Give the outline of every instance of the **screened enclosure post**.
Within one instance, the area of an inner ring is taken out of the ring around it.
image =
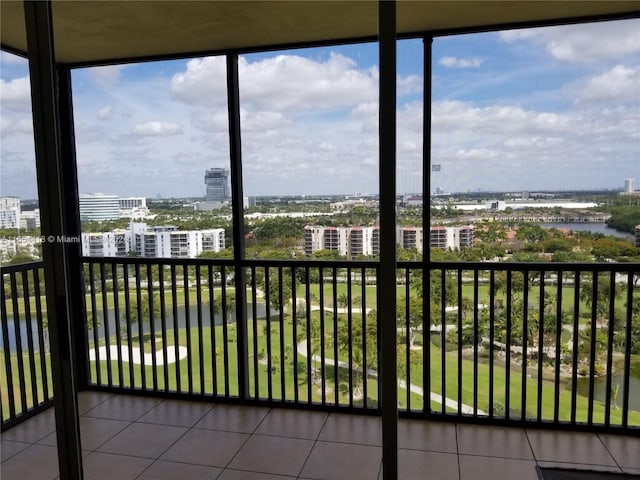
[[[28,47],[33,119],[36,171],[41,220],[41,234],[50,239],[42,244],[50,342],[52,378],[55,401],[55,417],[60,478],[74,480],[83,479],[75,368],[70,306],[74,296],[70,289],[73,284],[70,278],[73,274],[70,259],[68,244],[64,239],[74,233],[67,224],[64,208],[65,172],[62,156],[64,152],[60,147],[62,140],[58,99],[59,86],[57,80],[51,5],[49,1],[26,1],[24,5],[26,34]]]
[[[423,37],[423,137],[422,160],[422,179],[423,201],[422,224],[423,231],[422,278],[423,285],[422,305],[423,319],[426,315],[430,308],[429,303],[431,298],[424,292],[430,292],[431,273],[430,246],[430,196],[431,174],[431,73],[433,36]],[[431,384],[431,349],[430,324],[423,328],[423,364],[422,381],[424,392],[430,392]],[[431,414],[431,408],[430,395],[423,395],[423,413],[428,416]]]
[[[379,302],[379,330],[381,350],[380,369],[380,381],[382,420],[382,429],[383,479],[388,480],[397,480],[397,437],[398,417],[397,404],[398,400],[396,344],[397,339],[396,322],[396,248],[395,229],[396,221],[395,208],[396,186],[396,5],[394,1],[379,1],[379,60],[380,64],[379,97],[379,170],[380,240],[380,273],[378,287],[379,300],[385,295],[384,301]]]
[[[240,398],[250,398],[249,384],[247,314],[246,289],[246,274],[243,263],[245,256],[244,229],[243,188],[239,89],[238,55],[234,53],[226,55],[229,137],[231,168],[233,245],[236,304],[235,311],[237,339],[238,383],[238,394]]]
[[[70,68],[58,65],[59,99],[59,114],[61,143],[62,173],[64,188],[62,192],[63,212],[69,237],[76,240],[67,243],[68,260],[71,274],[69,280],[71,331],[75,353],[76,382],[79,390],[85,390],[89,382],[88,343],[88,332],[86,320],[86,312],[82,258],[81,225],[79,207],[79,194],[77,176],[77,162],[76,158],[72,90],[71,73]]]

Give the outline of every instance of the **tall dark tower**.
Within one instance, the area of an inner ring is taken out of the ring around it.
[[[222,168],[212,168],[205,171],[205,175],[204,179],[206,188],[206,201],[224,202],[229,201],[231,198],[229,183],[229,170]]]

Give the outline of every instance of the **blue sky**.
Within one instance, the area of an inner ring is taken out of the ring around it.
[[[433,178],[431,190],[438,186],[448,191],[621,188],[626,177],[640,182],[640,20],[624,21],[435,38],[433,45],[432,159],[443,167]],[[377,193],[377,126],[378,62],[376,43],[250,54],[240,58],[241,111],[245,189],[247,195]],[[224,57],[112,66],[74,70],[73,81],[80,191],[152,196],[203,196],[204,169],[229,164]],[[34,198],[36,190],[26,61],[5,53],[0,58],[0,194]],[[420,39],[398,42],[398,192],[421,191],[423,47]]]

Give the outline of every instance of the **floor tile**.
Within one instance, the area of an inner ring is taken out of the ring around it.
[[[51,433],[55,431],[55,420],[53,407],[44,411],[1,434],[3,440],[9,440],[32,443],[36,443]]]
[[[245,406],[218,404],[200,421],[194,427],[199,428],[232,432],[247,433],[252,433],[258,426],[269,412],[269,408],[261,407]]]
[[[17,442],[9,440],[2,439],[0,443],[0,461],[3,462],[18,453],[31,445],[30,443],[22,442]]]
[[[133,480],[145,470],[154,460],[144,458],[121,455],[116,455],[98,452],[92,452],[83,461],[84,476],[85,480],[111,480],[115,479],[122,480]]]
[[[456,429],[456,425],[452,423],[433,422],[417,420],[400,419],[398,426],[398,442],[399,448],[453,453],[457,453]]]
[[[140,423],[134,423],[116,435],[98,449],[100,452],[144,457],[149,458],[157,458],[173,445],[176,441],[186,433],[188,429],[184,427],[179,427]]]
[[[621,435],[615,435],[601,434],[600,437],[606,448],[613,457],[617,464],[624,468],[635,468],[640,469],[640,438]]]
[[[615,461],[607,451],[603,443],[596,434],[577,432],[547,431],[527,429],[527,434],[536,459],[540,461],[552,461],[570,463],[578,463],[600,465],[616,465]]]
[[[366,480],[375,479],[378,474],[382,453],[381,448],[372,446],[317,441],[300,476],[321,480]]]
[[[116,395],[106,400],[92,409],[86,412],[84,416],[130,421],[134,421],[144,415],[148,412],[162,400],[160,399],[145,397],[138,397],[130,395]]]
[[[32,445],[10,458],[0,466],[0,477],[4,480],[49,480],[58,476],[58,465],[57,448],[44,445]]]
[[[80,417],[81,446],[83,450],[94,450],[131,424],[125,421],[86,417]],[[56,431],[43,439],[37,443],[55,446],[57,445]]]
[[[209,430],[193,429],[186,434],[171,447],[160,459],[164,460],[189,463],[218,467],[225,467],[246,441],[249,436],[245,434]]]
[[[459,455],[460,476],[460,480],[538,480],[535,461],[527,460],[465,455]]]
[[[331,414],[327,420],[318,438],[319,440],[380,446],[382,445],[382,426],[380,417],[351,415],[343,414]]]
[[[457,424],[458,453],[463,454],[533,460],[534,458],[525,430],[518,428]]]
[[[398,449],[398,478],[404,480],[424,480],[426,471],[430,478],[441,480],[459,480],[459,475],[458,458],[456,454],[425,451]]]
[[[260,425],[256,432],[257,434],[282,436],[294,438],[313,439],[317,438],[329,414],[321,412],[312,412],[301,410],[272,409]]]
[[[113,396],[111,393],[101,392],[84,391],[78,393],[78,410],[80,415],[82,415],[91,409]]]
[[[269,436],[253,435],[233,459],[229,465],[232,469],[255,471],[275,474],[297,476],[300,472],[314,444],[313,440],[296,439],[281,437],[276,438]]]
[[[216,480],[292,480],[297,477],[284,476],[280,475],[274,475],[263,473],[252,472],[235,470],[231,469],[225,469],[221,475]]]
[[[138,477],[137,480],[174,480],[178,479],[191,480],[211,480],[217,478],[222,469],[212,467],[173,462],[158,460],[145,470],[143,474]]]
[[[188,401],[176,400],[164,400],[153,408],[147,413],[137,420],[141,422],[177,426],[192,427],[206,415],[211,410],[214,405],[210,403]]]

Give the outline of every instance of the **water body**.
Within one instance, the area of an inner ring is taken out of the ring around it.
[[[578,232],[586,231],[596,233],[600,233],[609,236],[614,236],[625,239],[630,240],[634,237],[632,235],[609,227],[604,223],[540,223],[539,225],[544,228],[567,229]]]
[[[97,320],[100,324],[96,330],[99,339],[105,338],[105,323],[109,329],[109,337],[114,337],[116,333],[116,321],[114,309],[109,309],[107,314],[108,322],[105,322],[102,311],[97,313]],[[14,319],[8,318],[8,336],[9,349],[12,353],[16,351],[17,338]],[[24,318],[19,321],[22,353],[28,352],[27,322]],[[177,310],[177,322],[178,328],[185,328],[187,319],[185,306],[179,306]],[[198,306],[194,305],[189,308],[189,323],[191,328],[198,326]],[[209,304],[202,304],[202,323],[203,327],[211,326]],[[37,321],[32,319],[31,325],[34,343],[33,348],[34,352],[39,352]],[[173,311],[170,307],[165,313],[165,323],[167,330],[172,330],[174,325],[173,316]],[[256,310],[256,318],[264,318],[266,314],[266,305],[262,303],[257,303]],[[160,318],[154,318],[154,330],[157,334],[161,334],[162,328],[162,322]],[[223,315],[217,312],[214,316],[214,325],[223,325]],[[247,306],[247,317],[250,323],[253,318],[253,309],[250,302]],[[228,314],[229,318],[227,324],[235,324],[235,316],[232,309]],[[149,333],[151,327],[149,322],[142,322],[143,333]],[[137,322],[131,325],[132,335],[138,335],[139,331]],[[0,332],[0,350],[4,350],[4,341],[2,329]],[[119,324],[121,328],[127,325],[124,316],[120,315]],[[92,343],[94,336],[94,330],[88,330],[89,340]],[[271,316],[278,315],[278,311],[272,308],[270,312]]]
[[[640,362],[631,362],[629,385],[629,409],[636,411],[640,411]],[[606,389],[607,379],[605,375],[594,379],[594,400],[606,403]],[[617,384],[619,389],[616,403],[621,409],[624,401],[624,379],[622,374],[615,374],[612,378],[611,385],[612,391]],[[589,392],[589,377],[577,379],[578,394],[588,396]]]

